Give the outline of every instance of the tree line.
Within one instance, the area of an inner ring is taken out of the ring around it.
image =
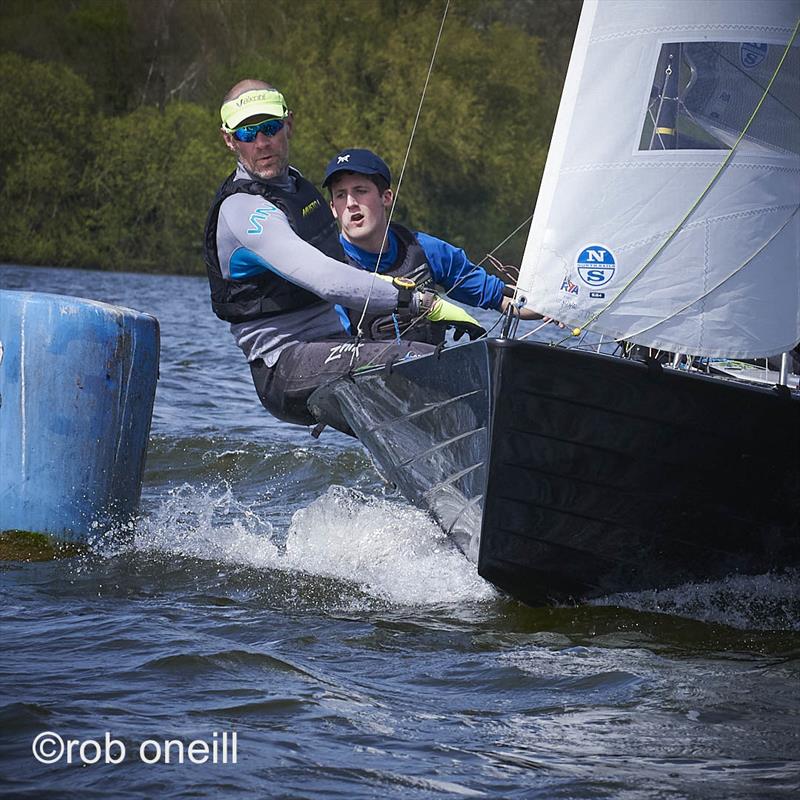
[[[219,136],[218,106],[226,90],[241,77],[258,77],[280,87],[296,117],[291,162],[318,185],[328,159],[345,146],[369,147],[384,157],[397,179],[403,162],[445,5],[444,0],[228,0],[5,0],[0,11],[0,112],[10,127],[0,145],[0,261],[143,271],[202,273],[202,235],[206,213],[215,190],[234,165]],[[580,5],[579,0],[454,0],[450,5],[400,191],[395,218],[461,245],[477,261],[531,215],[544,163]],[[526,227],[497,254],[510,264],[519,261]]]

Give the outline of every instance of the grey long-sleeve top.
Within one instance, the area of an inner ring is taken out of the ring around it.
[[[239,193],[226,198],[220,208],[217,232],[217,250],[223,277],[232,279],[243,278],[270,271],[319,296],[320,304],[256,320],[231,325],[231,333],[249,361],[261,358],[270,366],[274,365],[281,351],[291,344],[340,336],[347,330],[347,318],[342,307],[361,311],[369,297],[369,314],[390,313],[396,308],[398,291],[389,283],[342,262],[331,259],[299,237],[292,229],[284,213],[261,196]],[[293,190],[295,181],[290,177],[275,182],[285,189]],[[240,163],[236,178],[252,179]]]

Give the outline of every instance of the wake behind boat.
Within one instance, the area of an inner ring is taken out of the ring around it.
[[[800,339],[800,220],[797,186],[800,173],[800,97],[796,2],[636,3],[588,0],[584,7],[518,283],[518,299],[570,325],[578,342],[586,331],[681,355],[673,364],[700,364],[705,372],[607,356],[599,353],[514,340],[484,340],[339,381],[316,392],[310,406],[321,421],[342,414],[384,473],[414,503],[428,510],[477,562],[480,574],[526,602],[571,599],[800,567],[800,394],[787,385],[765,386],[708,375],[710,358],[752,359],[790,351]]]

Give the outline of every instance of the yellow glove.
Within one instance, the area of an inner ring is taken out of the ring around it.
[[[486,330],[469,314],[461,307],[442,298],[430,291],[416,292],[418,313],[424,315],[429,321],[443,324],[454,329],[454,340],[458,341],[466,333],[472,341],[486,334]],[[377,273],[377,277],[392,283],[394,277]]]
[[[459,306],[436,296],[432,306],[425,316],[429,321],[441,323],[454,328],[454,338],[457,342],[465,333],[473,340],[486,335],[486,331],[472,316]]]

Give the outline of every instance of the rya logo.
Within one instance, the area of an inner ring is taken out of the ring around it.
[[[561,291],[571,294],[577,295],[579,292],[579,286],[571,281],[566,275],[562,282],[561,287]]]

